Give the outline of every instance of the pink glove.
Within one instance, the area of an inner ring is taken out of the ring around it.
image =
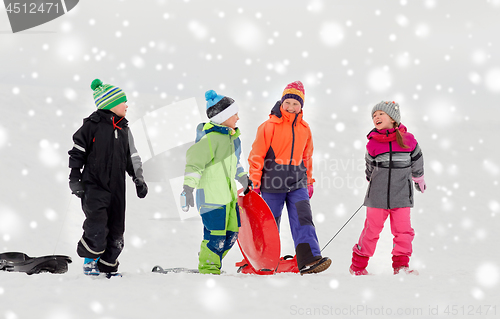
[[[253,188],[253,191],[257,193],[259,196],[260,194],[260,188]]]
[[[418,178],[412,177],[412,179],[415,183],[415,188],[423,194],[426,188],[425,180],[423,175],[420,177],[416,177]]]
[[[313,184],[309,184],[307,187],[309,198],[311,198],[314,192],[314,188]]]

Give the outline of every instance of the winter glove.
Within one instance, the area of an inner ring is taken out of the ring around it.
[[[136,186],[136,188],[137,196],[142,199],[143,198],[145,198],[148,192],[148,188],[146,183],[142,177],[138,177],[133,180]]]
[[[244,175],[238,178],[238,182],[243,186],[244,190],[244,195],[247,195],[251,188],[252,190],[253,188],[253,184],[251,180],[249,179],[248,175]]]
[[[415,188],[423,194],[426,189],[426,185],[423,174],[421,177],[416,177],[418,178],[412,177],[412,179],[415,183]]]
[[[193,188],[186,185],[183,186],[183,191],[181,194],[181,208],[186,212],[188,211],[190,207],[194,207],[194,203]],[[185,204],[184,201],[184,197],[185,199]]]
[[[254,191],[255,192],[259,195],[261,195],[260,188],[255,188],[253,189]]]
[[[69,176],[69,186],[72,192],[72,194],[76,195],[79,198],[83,198],[85,192],[84,185],[81,181],[82,173],[81,175],[80,169],[76,168],[72,168],[72,169]]]
[[[313,184],[309,184],[307,187],[309,198],[311,199],[314,192],[314,188]]]
[[[81,181],[70,181],[69,184],[69,186],[72,192],[72,194],[76,195],[79,198],[83,198],[85,192],[83,184]]]

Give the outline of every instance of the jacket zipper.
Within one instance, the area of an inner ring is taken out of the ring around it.
[[[236,166],[237,165],[232,165],[232,162],[231,165],[228,173],[227,180],[229,184],[230,193],[233,194],[232,189],[232,185],[231,181],[235,176],[235,174],[233,174],[232,173],[231,168]],[[235,154],[234,145],[234,144],[231,139],[231,134],[228,134],[230,147],[230,153],[229,157],[231,160],[232,161],[232,154]],[[224,158],[222,161],[223,161],[224,164]],[[228,174],[232,174],[230,175]]]
[[[409,191],[409,199],[411,204],[413,204],[412,193],[412,187],[411,180],[408,179]]]
[[[390,189],[391,179],[392,161],[392,142],[389,142],[389,167],[388,180],[387,199],[387,208],[390,209]]]
[[[115,118],[114,116],[110,119],[112,119],[112,122],[114,130],[115,139],[118,139],[118,129],[121,130],[122,128],[117,125],[122,119],[123,121],[123,117],[118,120],[119,121],[115,123]]]
[[[296,123],[298,116],[298,114],[296,114],[294,121],[292,123],[292,145],[291,152],[290,161],[289,165],[292,165],[294,149],[295,139],[294,127]]]

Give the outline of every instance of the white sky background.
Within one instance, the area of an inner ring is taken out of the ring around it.
[[[460,268],[466,274],[445,281],[467,281],[463,303],[489,301],[498,295],[499,257],[491,249],[498,240],[500,154],[499,149],[500,44],[498,40],[500,2],[496,0],[352,1],[129,1],[82,1],[66,15],[41,26],[12,35],[5,8],[0,8],[0,161],[2,169],[0,188],[0,251],[24,251],[35,256],[54,252],[75,256],[75,244],[79,237],[82,218],[77,198],[70,199],[67,183],[67,152],[72,146],[71,136],[94,109],[90,84],[95,77],[123,88],[130,102],[127,117],[132,124],[145,123],[155,143],[185,141],[187,133],[194,139],[194,126],[182,116],[205,120],[204,91],[213,89],[238,101],[244,154],[249,154],[258,124],[262,123],[288,83],[301,79],[306,89],[304,115],[314,133],[316,190],[312,202],[320,244],[324,245],[360,205],[366,190],[363,159],[366,134],[371,130],[370,109],[381,100],[397,101],[401,105],[402,121],[419,141],[425,155],[427,193],[417,195],[412,221],[416,232],[414,264],[422,273],[442,272],[443,265]],[[129,182],[125,264],[135,268],[133,254],[148,255],[166,240],[176,248],[177,263],[193,267],[201,233],[197,221],[181,223],[173,197],[181,190],[171,190],[167,180],[158,180],[163,172],[156,166],[145,172],[151,190],[146,200],[138,201]],[[330,275],[343,276],[350,262],[350,250],[362,230],[363,216],[361,211],[325,252],[335,258]],[[373,272],[385,273],[392,243],[389,234],[382,238],[370,266]],[[166,179],[182,175],[182,159],[172,154],[167,163],[156,157],[169,170]],[[373,300],[372,285],[364,290],[345,294],[356,300]],[[193,111],[192,103],[184,116],[175,104],[194,97],[200,112]],[[282,224],[282,250],[289,254],[293,246]],[[330,285],[343,287],[350,278],[338,277]],[[0,299],[9,295],[9,286],[0,284]],[[432,300],[432,291],[421,289],[421,299]],[[157,262],[169,265],[173,261],[160,254]],[[0,307],[0,316],[19,313],[14,307],[4,313]],[[174,115],[154,119],[154,112]],[[137,268],[150,269],[145,260]]]

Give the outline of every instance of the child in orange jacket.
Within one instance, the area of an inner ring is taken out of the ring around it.
[[[322,272],[330,266],[331,260],[327,257],[322,258],[312,217],[312,213],[309,200],[313,193],[312,163],[313,145],[311,131],[308,124],[303,120],[304,89],[300,80],[287,85],[282,95],[281,100],[277,102],[271,111],[269,119],[259,126],[249,159],[249,172],[255,191],[259,192],[270,208],[279,227],[283,207],[286,202],[292,235],[295,245],[298,267],[301,274]]]

